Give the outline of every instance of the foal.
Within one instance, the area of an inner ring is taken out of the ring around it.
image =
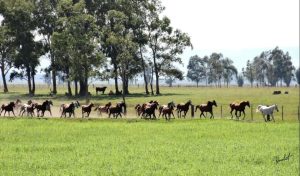
[[[244,115],[243,119],[244,121],[245,115],[245,108],[247,105],[250,109],[250,105],[249,101],[243,101],[239,103],[232,103],[230,104],[231,112],[230,111],[231,115],[231,118],[233,118],[232,112],[235,110],[235,115],[238,120],[241,115],[241,113],[242,111]],[[237,111],[239,111],[239,116],[237,115]]]
[[[87,116],[85,117],[89,117],[90,113],[92,109],[93,106],[94,108],[94,104],[92,103],[88,104],[90,105],[83,105],[82,108],[82,119],[84,117],[84,113],[87,113]]]

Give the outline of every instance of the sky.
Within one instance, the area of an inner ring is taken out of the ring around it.
[[[193,45],[193,50],[187,48],[182,56],[184,63],[183,69],[186,70],[189,58],[196,54],[201,57],[209,55],[213,52],[222,53],[224,57],[229,57],[234,61],[234,65],[241,71],[241,68],[245,67],[247,60],[251,60],[262,52],[273,49],[277,46],[285,52],[289,52],[292,58],[293,63],[295,67],[299,67],[299,0],[183,0],[162,0],[162,4],[166,7],[164,14],[171,19],[171,25],[176,28],[188,33],[191,38]]]

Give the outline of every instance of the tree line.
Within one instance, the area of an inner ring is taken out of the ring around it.
[[[296,70],[292,63],[291,57],[287,51],[286,53],[277,47],[272,50],[264,51],[253,59],[252,61],[248,60],[246,66],[247,67],[242,68],[242,73],[239,74],[231,59],[223,56],[222,53],[213,53],[209,56],[200,57],[196,55],[191,57],[189,61],[188,68],[187,78],[192,81],[196,83],[198,87],[200,82],[205,82],[206,85],[211,84],[221,87],[222,81],[227,87],[234,78],[239,86],[243,86],[245,79],[249,81],[252,88],[255,81],[257,86],[283,86],[283,82],[288,88],[290,85],[292,80],[296,79],[297,83],[300,84],[300,72],[299,68]]]
[[[159,78],[166,75],[178,77],[182,76],[182,72],[172,64],[183,62],[180,56],[186,47],[192,47],[191,41],[188,34],[172,27],[170,19],[162,15],[164,8],[159,0],[106,0],[102,1],[80,0],[14,0],[8,1],[0,0],[0,14],[3,18],[0,28],[0,61],[1,74],[4,88],[4,92],[8,92],[6,76],[8,73],[10,81],[19,78],[27,81],[29,95],[35,95],[35,79],[41,56],[47,57],[50,61],[50,66],[43,71],[51,79],[53,93],[57,94],[57,78],[67,81],[69,95],[77,95],[84,96],[88,94],[89,79],[94,78],[103,80],[114,79],[115,94],[128,94],[129,80],[142,73],[144,80],[146,94],[160,94]],[[122,88],[119,88],[119,79],[122,83]],[[154,89],[153,84],[154,76],[156,81]],[[74,84],[75,92],[71,91]]]
[[[40,64],[40,58],[45,57],[49,59],[50,63],[49,67],[43,70],[47,78],[51,79],[51,87],[52,93],[56,94],[58,78],[67,83],[67,95],[86,96],[88,92],[88,88],[91,78],[102,80],[114,79],[114,94],[129,94],[129,81],[138,75],[142,75],[146,94],[160,94],[160,78],[165,77],[171,86],[175,79],[183,80],[184,76],[182,71],[176,67],[176,63],[182,64],[181,55],[186,47],[192,47],[191,39],[188,34],[172,27],[170,18],[162,15],[164,8],[159,0],[105,0],[101,1],[85,0],[0,0],[0,15],[3,19],[0,25],[0,67],[4,92],[8,92],[6,76],[11,81],[18,78],[27,81],[29,95],[35,95],[35,79],[37,72],[37,68]],[[273,85],[285,83],[288,87],[295,74],[298,79],[299,70],[295,73],[289,54],[277,48],[273,50],[264,52],[247,63],[241,75],[239,74],[231,59],[224,56],[220,53],[213,53],[202,58],[198,56],[192,56],[189,61],[187,78],[199,84],[202,80],[207,84],[214,84],[220,87],[223,83],[228,86],[235,76],[241,84],[244,78],[250,81],[251,86],[254,82]]]

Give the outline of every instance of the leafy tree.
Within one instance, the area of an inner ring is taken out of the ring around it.
[[[14,37],[10,35],[7,26],[1,25],[0,28],[0,65],[1,73],[3,84],[3,90],[5,93],[8,92],[7,82],[6,80],[6,76],[11,69],[12,67],[13,58],[12,60],[14,49],[12,44],[13,38]]]
[[[244,77],[242,75],[238,75],[237,78],[237,82],[239,87],[243,87],[244,83]]]
[[[217,86],[221,87],[221,82],[223,71],[222,63],[223,55],[220,53],[212,53],[209,58],[208,61],[208,82],[211,83],[215,82]]]
[[[296,79],[299,86],[300,84],[300,69],[299,67],[296,71]]]
[[[253,83],[255,79],[255,70],[254,66],[250,61],[249,59],[247,62],[247,65],[245,69],[244,68],[242,69],[243,75],[247,80],[248,78],[249,83],[250,81],[251,87],[253,87]]]
[[[176,68],[169,68],[164,71],[164,72],[166,76],[166,83],[169,84],[169,87],[172,87],[174,82],[177,80],[175,79],[182,80],[183,80],[183,72],[180,70]]]
[[[36,68],[39,64],[39,57],[44,54],[44,48],[42,42],[38,41],[35,41],[33,31],[36,29],[37,25],[36,21],[33,15],[34,8],[34,4],[30,1],[25,1],[18,0],[14,1],[6,1],[1,3],[2,7],[1,12],[4,18],[3,23],[8,27],[11,34],[15,38],[13,43],[17,51],[16,56],[14,60],[14,67],[18,69],[14,71],[11,75],[11,80],[17,77],[26,78],[28,84],[29,94],[34,96],[35,90],[35,80]]]
[[[195,82],[196,82],[198,88],[198,86],[200,81],[205,79],[206,81],[207,73],[207,63],[208,59],[207,57],[201,58],[199,56],[195,55],[190,58],[188,66],[187,65],[188,70],[187,77],[191,80]]]
[[[223,70],[223,75],[224,83],[225,81],[227,88],[229,85],[230,81],[231,81],[233,76],[235,75],[237,78],[237,74],[238,72],[236,68],[233,64],[233,61],[231,59],[227,58],[226,58],[222,60],[221,59]]]

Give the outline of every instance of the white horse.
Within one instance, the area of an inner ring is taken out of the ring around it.
[[[273,117],[273,112],[275,109],[278,113],[279,109],[278,111],[278,107],[275,103],[274,105],[268,106],[262,105],[258,105],[256,112],[261,112],[266,123],[267,121],[265,117],[265,115],[270,115],[275,123],[274,115]]]

